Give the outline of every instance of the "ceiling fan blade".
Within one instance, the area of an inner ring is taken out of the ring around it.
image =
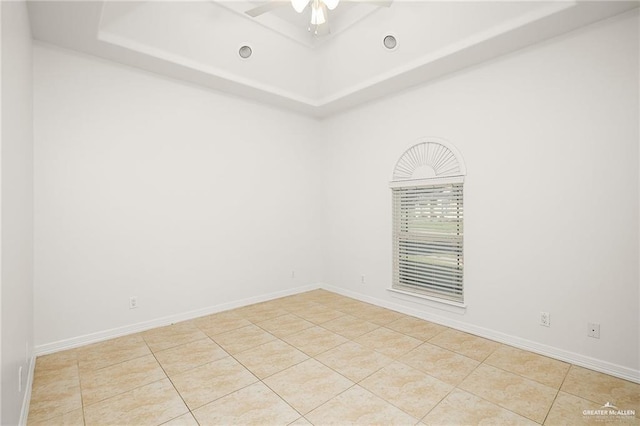
[[[246,14],[252,17],[256,17],[276,9],[285,6],[290,2],[275,0],[270,1],[249,10],[245,11]]]

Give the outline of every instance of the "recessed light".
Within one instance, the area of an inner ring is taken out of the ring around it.
[[[244,45],[240,47],[238,52],[239,56],[243,59],[247,59],[251,57],[252,53],[252,51],[251,47],[247,45]]]
[[[383,41],[383,45],[386,49],[390,50],[394,50],[397,48],[398,44],[396,37],[392,34],[388,34],[384,36]]]

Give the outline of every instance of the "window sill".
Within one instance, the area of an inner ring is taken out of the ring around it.
[[[392,293],[392,296],[401,300],[417,303],[459,314],[465,314],[467,306],[466,304],[443,300],[423,295],[408,292],[392,288],[387,288],[388,291]]]

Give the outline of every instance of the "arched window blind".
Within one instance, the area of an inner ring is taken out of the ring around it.
[[[464,212],[463,193],[464,176],[466,172],[461,156],[451,144],[439,139],[427,139],[413,146],[404,153],[396,164],[391,182],[393,207],[393,289],[459,304],[464,302],[463,272],[464,268],[463,243],[464,230],[463,225]]]

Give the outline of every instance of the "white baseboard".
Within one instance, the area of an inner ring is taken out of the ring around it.
[[[365,302],[380,306],[492,340],[597,371],[634,382],[640,383],[640,371],[623,366],[579,354],[482,327],[466,323],[421,310],[414,309],[406,306],[326,284],[318,283],[216,305],[201,309],[107,330],[37,346],[34,350],[34,358],[31,363],[29,376],[28,391],[30,395],[36,356],[52,353],[114,338],[180,322],[211,314],[312,290],[317,288],[321,288]],[[28,414],[28,399],[25,406]],[[27,415],[23,413],[25,421]]]
[[[321,288],[365,302],[380,306],[402,313],[423,319],[462,331],[522,349],[563,361],[640,384],[640,371],[616,364],[586,356],[573,352],[546,345],[497,331],[459,321],[428,312],[418,310],[399,304],[372,297],[326,284],[320,284]]]
[[[318,283],[285,290],[225,303],[183,313],[172,315],[151,320],[98,332],[63,340],[36,346],[34,350],[36,356],[53,353],[119,337],[143,331],[216,313],[249,305],[287,296],[316,289],[321,287]]]
[[[35,367],[35,355],[31,355],[29,362],[28,371],[28,375],[27,380],[25,384],[25,391],[23,399],[21,412],[19,422],[19,426],[26,426],[30,405],[34,375]]]

